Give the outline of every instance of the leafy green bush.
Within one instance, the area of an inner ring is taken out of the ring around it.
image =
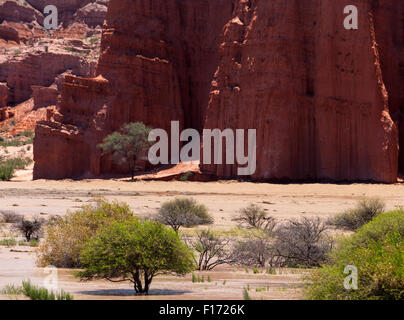
[[[342,213],[331,219],[328,223],[339,228],[344,229],[350,230],[354,231],[370,221],[378,215],[384,211],[385,205],[383,201],[376,198],[366,199],[359,201],[356,207],[348,210]]]
[[[332,252],[329,263],[311,274],[308,279],[311,283],[307,288],[307,295],[309,299],[336,300],[404,300],[404,211],[394,211],[382,214],[361,228],[354,234],[342,240],[339,247]],[[348,264],[358,268],[358,290],[345,290],[344,285],[344,280],[347,275],[343,271]]]
[[[198,225],[209,224],[213,224],[213,219],[208,213],[207,208],[203,205],[197,203],[195,199],[189,198],[179,198],[174,200],[163,203],[163,204],[158,213],[156,218],[158,222],[168,225],[173,228],[174,231],[177,232],[181,226],[186,227],[190,227]]]
[[[174,273],[178,275],[184,275],[194,269],[193,256],[191,251],[180,239],[174,231],[159,223],[148,221],[141,221],[136,219],[131,221],[119,222],[105,227],[85,245],[80,257],[85,269],[77,275],[84,279],[102,278],[112,281],[130,281],[134,286],[135,294],[148,294],[151,282],[156,275]]]
[[[87,205],[74,212],[69,212],[63,217],[56,219],[52,219],[51,223],[45,228],[45,236],[38,249],[38,265],[41,266],[53,265],[57,267],[73,268],[81,266],[79,255],[86,242],[95,235],[99,228],[117,221],[126,221],[134,218],[133,214],[128,205],[124,203],[114,202],[110,203],[100,199],[93,205]]]

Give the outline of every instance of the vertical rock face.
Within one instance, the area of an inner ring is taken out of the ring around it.
[[[345,30],[343,26],[345,0],[274,0],[195,0],[191,1],[111,0],[103,33],[101,54],[97,70],[101,78],[91,79],[68,77],[63,87],[61,103],[57,112],[37,125],[34,152],[35,159],[34,178],[61,178],[120,171],[107,159],[102,158],[95,146],[104,136],[128,122],[140,120],[153,127],[168,129],[171,121],[179,120],[184,128],[257,129],[257,170],[250,178],[258,180],[329,180],[340,181],[371,180],[385,182],[396,182],[398,167],[398,127],[403,109],[403,64],[402,58],[403,26],[403,5],[397,1],[351,0],[359,9],[359,30]],[[237,176],[237,165],[202,165],[203,171],[228,178]]]
[[[106,82],[104,89],[98,92],[91,92],[92,83],[97,80],[74,78],[68,78],[62,93],[62,102],[56,117],[51,117],[49,122],[40,122],[37,126],[34,151],[35,162],[34,178],[55,178],[76,177],[86,174],[92,175],[123,171],[107,159],[102,158],[96,146],[106,134],[118,129],[126,122],[141,121],[153,127],[169,130],[171,121],[179,121],[182,127],[194,127],[201,130],[209,97],[210,83],[219,61],[218,48],[222,29],[232,14],[232,1],[198,0],[190,1],[110,0],[103,32],[101,53],[96,74],[102,75]],[[79,104],[85,109],[96,101],[102,102],[106,118],[95,127],[90,125],[95,114],[91,113],[85,116],[86,121],[82,121],[83,116],[77,111],[75,117],[71,116],[69,106]],[[86,149],[85,160],[75,155],[78,147],[80,151]],[[57,155],[49,157],[45,155],[61,153],[61,159]],[[56,168],[48,171],[49,166]],[[60,141],[74,141],[64,143]],[[92,95],[85,94],[90,91]],[[68,163],[65,167],[63,161]]]
[[[6,84],[4,83],[0,83],[0,108],[2,108],[6,106],[7,105],[8,99],[9,90]]]
[[[251,178],[269,180],[333,180],[337,181],[370,180],[389,182],[396,182],[398,151],[397,128],[390,117],[388,94],[383,80],[377,36],[394,31],[395,24],[389,20],[394,10],[387,13],[373,1],[350,1],[359,8],[359,30],[346,30],[343,26],[345,1],[336,0],[308,1],[263,1],[239,2],[237,18],[229,22],[224,31],[225,39],[220,49],[221,58],[212,89],[205,124],[205,128],[251,128],[257,130],[257,170]],[[213,172],[222,177],[235,177],[237,166],[202,166],[207,172]],[[390,4],[391,9],[398,7],[397,1],[380,1]],[[381,19],[379,29],[376,23],[377,19]]]

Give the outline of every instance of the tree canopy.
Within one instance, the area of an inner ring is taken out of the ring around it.
[[[114,282],[129,281],[134,284],[134,289],[137,294],[148,294],[151,282],[156,275],[163,274],[170,274],[183,275],[195,269],[192,252],[180,239],[174,231],[159,223],[135,219],[131,221],[120,222],[107,226],[88,242],[80,256],[84,266],[84,270],[78,274],[83,279],[103,278]]]
[[[132,181],[134,178],[136,162],[138,158],[147,148],[151,146],[151,142],[148,141],[148,136],[151,130],[152,129],[140,122],[135,122],[123,125],[120,130],[113,133],[105,137],[102,143],[97,146],[103,150],[103,154],[111,153],[114,160],[122,164],[126,163],[131,174]]]

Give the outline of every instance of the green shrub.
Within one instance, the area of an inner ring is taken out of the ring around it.
[[[61,292],[57,293],[52,292],[45,288],[41,288],[33,285],[28,281],[23,281],[22,286],[22,290],[23,294],[30,298],[32,300],[73,300],[73,298],[70,294],[65,292],[62,290]]]
[[[89,280],[96,278],[106,279],[112,281],[116,280],[123,281],[127,280],[133,283],[136,294],[148,294],[151,282],[157,274],[172,274],[183,275],[195,269],[192,252],[180,239],[174,231],[157,222],[134,220],[115,223],[105,227],[85,245],[84,249],[81,253],[80,258],[84,266],[84,271],[77,273],[82,279]]]
[[[15,170],[13,166],[10,165],[0,164],[0,180],[3,181],[9,181],[13,177],[14,173]]]
[[[0,292],[1,294],[6,295],[20,295],[24,293],[23,289],[21,286],[17,286],[13,284],[11,285],[6,285]]]
[[[251,300],[251,298],[248,292],[248,289],[247,288],[243,288],[243,299],[246,300]]]
[[[184,181],[182,182],[188,181],[191,176],[192,178],[193,172],[189,171],[187,172],[186,172],[180,176],[179,181]]]
[[[12,238],[8,238],[10,239],[4,239],[0,240],[0,244],[1,246],[5,246],[9,247],[17,245],[17,243],[16,239]]]
[[[374,197],[373,199],[366,199],[359,201],[356,207],[348,210],[338,215],[331,219],[328,223],[338,228],[350,230],[354,231],[370,221],[378,215],[384,211],[385,205],[383,201]]]
[[[156,218],[158,222],[168,225],[173,228],[174,231],[177,232],[181,226],[186,227],[192,227],[198,225],[209,224],[213,224],[213,219],[208,213],[207,208],[203,205],[197,203],[195,199],[189,198],[179,198],[174,200],[163,203],[163,204],[158,213]]]
[[[308,299],[335,300],[404,300],[404,211],[395,211],[382,214],[361,228],[354,234],[343,239],[338,248],[334,250],[327,265],[311,273],[308,280],[312,283],[306,287]],[[345,290],[344,285],[344,280],[347,275],[343,271],[348,264],[358,268],[358,290]]]
[[[13,177],[15,169],[16,170],[18,170],[23,169],[33,161],[28,157],[24,157],[26,158],[16,158],[4,160],[0,162],[0,180],[4,181],[8,181]]]
[[[16,136],[22,136],[30,138],[33,138],[34,136],[34,131],[30,130],[27,130],[23,131],[17,134]]]
[[[117,221],[125,221],[133,219],[133,214],[128,205],[124,203],[114,202],[111,203],[100,199],[93,205],[87,205],[74,212],[68,212],[65,216],[58,218],[52,220],[45,229],[45,236],[38,249],[38,265],[41,266],[53,265],[57,267],[73,268],[81,266],[80,259],[80,252],[88,240],[95,235],[99,228]]]

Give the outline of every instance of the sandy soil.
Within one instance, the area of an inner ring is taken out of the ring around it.
[[[307,216],[318,216],[326,218],[354,205],[360,198],[377,196],[386,201],[388,210],[404,205],[404,185],[357,184],[345,185],[323,184],[292,184],[286,185],[254,183],[243,183],[232,181],[210,182],[175,182],[147,181],[130,182],[122,180],[44,181],[46,180],[0,182],[0,210],[11,210],[24,215],[42,214],[42,216],[61,215],[82,205],[94,201],[95,196],[127,202],[137,215],[151,217],[164,201],[181,196],[191,196],[207,206],[215,221],[213,229],[231,229],[236,225],[232,218],[238,210],[253,202],[261,205],[272,215],[280,219]],[[104,281],[80,282],[71,275],[69,270],[59,270],[59,287],[73,293],[76,299],[237,299],[241,299],[243,287],[251,286],[250,295],[258,299],[302,299],[301,286],[301,271],[275,275],[246,273],[244,269],[223,268],[204,274],[206,280],[209,275],[212,282],[192,283],[190,274],[184,278],[168,276],[157,278],[153,283],[150,297],[133,297],[131,287],[126,283],[111,283]],[[0,288],[11,283],[19,284],[21,280],[29,278],[35,283],[41,284],[45,276],[43,270],[35,266],[35,255],[32,248],[19,246],[14,248],[0,247]],[[256,287],[266,289],[256,293]]]

